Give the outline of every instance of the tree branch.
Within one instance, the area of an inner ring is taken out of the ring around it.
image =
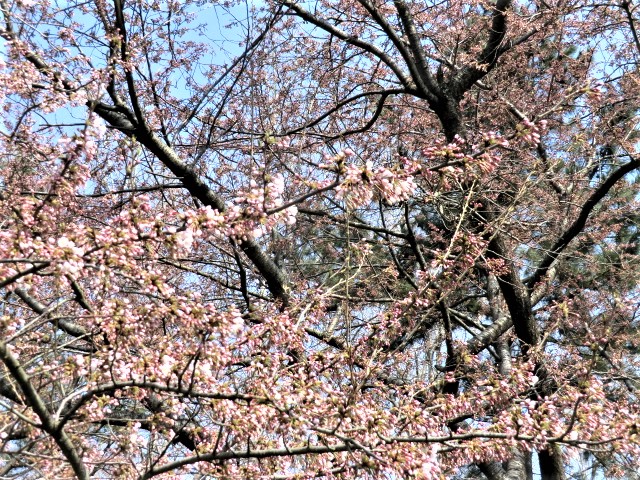
[[[78,479],[83,480],[89,480],[89,475],[81,458],[73,443],[64,430],[58,423],[54,421],[52,414],[48,411],[44,402],[31,382],[30,378],[10,350],[9,346],[3,342],[0,342],[0,358],[16,383],[20,388],[24,396],[26,403],[30,405],[33,410],[41,421],[41,428],[54,440],[69,463]]]
[[[528,289],[533,290],[536,285],[549,270],[558,257],[574,238],[580,234],[585,226],[590,214],[599,203],[615,185],[619,181],[627,174],[640,167],[640,159],[634,159],[616,170],[595,190],[583,205],[577,218],[565,232],[559,237],[555,243],[546,253],[535,272],[526,282]]]
[[[358,39],[358,38],[350,35],[326,21],[306,10],[296,3],[290,0],[285,0],[281,2],[293,11],[296,15],[318,27],[330,34],[377,57],[392,70],[402,85],[408,90],[415,91],[416,86],[404,73],[396,62],[382,50],[374,45]]]

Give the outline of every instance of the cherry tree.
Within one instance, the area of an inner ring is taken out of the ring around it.
[[[0,62],[1,129],[0,328],[0,477],[5,478],[425,478],[552,479],[633,477],[640,455],[637,394],[639,361],[638,100],[638,14],[632,2],[550,1],[445,2],[356,0],[270,1],[254,5],[230,2],[68,1],[0,0],[2,51]]]

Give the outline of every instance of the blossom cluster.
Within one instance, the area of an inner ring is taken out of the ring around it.
[[[350,208],[356,208],[367,204],[374,199],[382,199],[389,204],[393,204],[406,200],[412,196],[417,187],[413,177],[413,172],[401,168],[391,169],[381,166],[374,166],[373,161],[366,161],[363,166],[345,163],[347,159],[355,156],[354,151],[348,148],[333,156],[325,156],[325,162],[319,167],[335,172],[344,178],[335,189],[337,199],[345,199]]]
[[[273,209],[279,209],[284,205],[285,179],[281,173],[265,176],[263,184],[259,185],[257,181],[252,179],[249,183],[249,189],[239,192],[225,214],[225,222],[231,226],[227,232],[229,236],[239,237],[240,239],[248,237],[257,238],[268,232],[279,223],[291,225],[296,222],[297,208],[294,204],[273,213],[268,212]],[[253,178],[259,178],[257,171]]]
[[[345,167],[345,179],[336,189],[336,198],[341,199],[346,199],[348,205],[352,208],[356,208],[370,202],[374,197],[382,199],[390,204],[394,204],[407,199],[415,192],[416,185],[412,177],[402,172],[395,172],[382,166],[374,167],[373,162],[367,161],[363,167],[349,165]]]
[[[541,120],[537,122],[533,122],[527,119],[525,119],[516,126],[516,132],[517,136],[521,138],[525,141],[529,143],[537,146],[540,142],[541,135],[546,128],[547,123],[546,120]]]

